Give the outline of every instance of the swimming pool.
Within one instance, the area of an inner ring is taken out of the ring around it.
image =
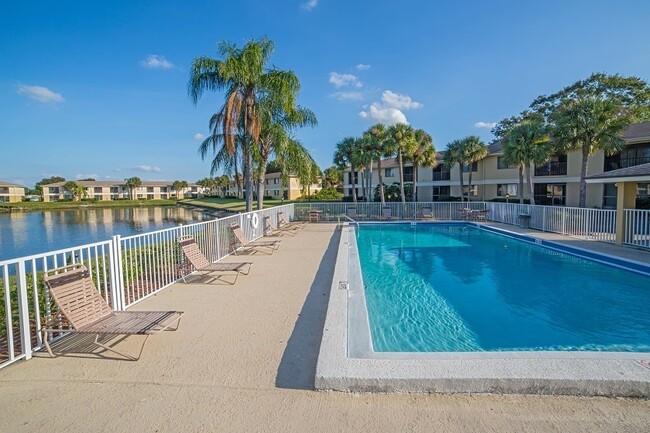
[[[361,224],[357,244],[363,279],[372,347],[377,352],[568,351],[650,352],[650,277],[547,248],[465,224]]]

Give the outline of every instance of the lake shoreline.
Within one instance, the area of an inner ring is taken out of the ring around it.
[[[54,210],[87,209],[117,208],[128,207],[147,207],[170,206],[175,206],[181,204],[176,200],[114,200],[116,201],[79,202],[65,201],[43,202],[29,202],[7,203],[0,203],[0,213],[25,212],[35,211]]]

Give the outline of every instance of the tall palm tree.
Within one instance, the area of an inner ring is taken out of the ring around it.
[[[406,202],[404,187],[404,156],[410,154],[416,145],[413,128],[411,126],[404,124],[397,124],[389,127],[387,130],[388,139],[396,150],[398,161],[400,180],[400,194],[402,203]]]
[[[205,91],[226,90],[225,102],[217,114],[216,123],[224,141],[227,152],[232,156],[235,152],[235,142],[238,135],[243,135],[242,148],[246,196],[246,211],[252,211],[253,185],[253,144],[259,140],[263,124],[260,106],[265,105],[289,112],[295,109],[295,100],[300,87],[298,79],[293,72],[267,68],[274,48],[273,42],[265,37],[259,40],[252,40],[239,49],[235,44],[222,41],[218,45],[218,52],[222,60],[205,57],[197,57],[192,63],[187,92],[195,105]]]
[[[138,177],[133,177],[125,179],[125,185],[129,191],[129,197],[130,201],[135,199],[134,194],[134,190],[137,188],[141,186],[142,182],[140,178]]]
[[[414,137],[416,145],[412,150],[408,157],[413,163],[413,187],[412,200],[415,204],[417,200],[417,174],[419,166],[429,167],[433,168],[437,165],[436,152],[431,135],[421,129],[414,130]]]
[[[566,152],[580,149],[582,156],[580,183],[579,207],[586,207],[586,176],[588,168],[588,157],[600,150],[609,155],[621,151],[625,144],[620,135],[629,122],[629,117],[625,115],[625,108],[621,103],[614,100],[597,97],[583,97],[573,100],[568,100],[560,104],[558,108],[552,112],[549,118],[551,125],[551,138],[554,145],[558,150]]]
[[[465,164],[469,166],[468,189],[467,197],[469,203],[472,183],[472,165],[486,157],[488,153],[487,147],[483,141],[482,142],[478,136],[469,136],[462,140],[463,142],[463,151]]]
[[[87,192],[85,188],[77,182],[73,181],[67,181],[63,186],[63,190],[70,192],[74,201],[79,201],[83,198],[87,197]]]
[[[463,201],[464,187],[464,178],[463,169],[465,162],[463,150],[463,140],[457,139],[447,144],[447,149],[443,157],[443,163],[447,168],[452,169],[454,165],[458,164],[460,185],[461,195],[461,202]]]
[[[386,127],[382,124],[378,123],[367,130],[364,134],[365,139],[375,156],[377,163],[380,200],[382,206],[385,202],[385,195],[383,179],[382,164],[382,158],[392,156],[395,152],[392,146],[393,142],[388,140]]]
[[[372,172],[373,162],[376,158],[374,151],[364,135],[364,137],[355,139],[355,147],[353,157],[355,159],[358,166],[362,171],[361,178],[363,195],[367,202],[371,194],[372,186]]]
[[[342,169],[343,169],[349,166],[351,170],[352,186],[352,192],[353,202],[357,203],[356,178],[356,171],[358,168],[355,152],[357,141],[354,137],[347,137],[337,143],[334,158],[334,163]]]
[[[532,164],[540,164],[546,162],[549,158],[551,153],[547,144],[549,140],[544,123],[539,120],[524,121],[512,127],[506,135],[507,139],[504,144],[504,157],[509,163],[518,165],[519,171],[519,187],[518,192],[521,204],[523,201],[523,184],[524,172],[527,181],[529,190],[528,193],[531,204],[535,204],[533,183],[532,178]]]

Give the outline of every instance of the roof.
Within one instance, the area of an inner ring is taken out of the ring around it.
[[[0,180],[0,187],[15,187],[26,188],[25,186],[17,184],[4,181]]]
[[[503,149],[501,141],[488,145],[490,146],[486,147],[488,148],[488,154],[499,154],[503,152]]]
[[[588,177],[585,179],[594,181],[601,180],[605,180],[609,182],[613,182],[619,179],[633,181],[633,179],[644,181],[650,181],[650,163],[642,164],[618,169],[594,175]],[[590,182],[594,184],[599,182]]]
[[[650,121],[629,125],[623,133],[622,138],[626,141],[630,142],[645,141],[650,141]]]

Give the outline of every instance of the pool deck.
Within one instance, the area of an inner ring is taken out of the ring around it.
[[[517,395],[365,394],[314,391],[314,379],[340,235],[333,224],[310,225],[296,237],[284,237],[281,248],[271,256],[257,255],[230,258],[226,261],[249,260],[254,263],[249,276],[242,276],[234,286],[197,281],[176,284],[137,305],[134,309],[176,309],[186,311],[177,331],[151,336],[138,362],[122,361],[85,352],[87,345],[82,338],[69,339],[65,344],[66,355],[55,358],[37,352],[35,359],[0,369],[0,432],[78,431],[83,432],[198,432],[209,431],[242,432],[422,431],[603,432],[645,431],[650,422],[650,400],[636,399]],[[131,337],[118,343],[120,349],[137,354],[142,337]]]

